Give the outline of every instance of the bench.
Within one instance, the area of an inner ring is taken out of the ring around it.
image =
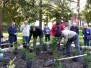
[[[9,43],[2,43],[4,44],[0,44],[0,48],[3,48],[1,49],[5,48],[9,48],[11,44]]]

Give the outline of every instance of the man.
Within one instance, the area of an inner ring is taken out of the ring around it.
[[[24,21],[24,24],[20,27],[20,31],[22,31],[23,42],[27,42],[28,44],[29,34],[30,26],[28,25],[28,21]]]
[[[59,32],[65,29],[64,28],[64,27],[61,21],[58,19],[57,21],[56,19],[56,24],[53,24],[52,28],[50,32],[52,36],[57,37],[60,42],[60,36]],[[60,44],[59,42],[57,49],[59,51],[61,51]]]
[[[29,38],[28,42],[28,44],[31,39],[32,34],[34,39],[33,45],[33,49],[36,45],[36,42],[38,35],[40,39],[40,46],[42,51],[43,39],[43,33],[42,29],[38,26],[31,26]]]
[[[15,26],[15,22],[12,22],[11,26],[8,28],[9,40],[10,43],[16,42],[17,44],[17,30]]]
[[[73,26],[70,27],[70,30],[75,32],[79,34],[79,29],[76,23],[73,23]]]
[[[52,28],[50,32],[51,32],[51,36],[55,36],[57,29],[57,28],[61,30],[64,30],[64,26],[60,20],[58,20],[60,19],[56,20],[56,24],[53,24]]]
[[[61,41],[61,43],[66,43],[66,48],[67,56],[71,56],[70,50],[72,42],[74,42],[76,48],[78,52],[78,55],[80,55],[80,48],[78,35],[76,32],[68,30],[64,30],[58,33],[61,35],[61,39],[63,36],[64,40],[65,41]],[[58,44],[58,43],[57,42],[57,44]]]

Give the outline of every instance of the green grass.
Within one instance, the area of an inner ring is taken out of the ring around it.
[[[79,33],[79,39],[80,45],[83,45],[83,39],[82,34],[82,30],[80,30]],[[22,33],[20,32],[18,32],[17,37],[21,37],[22,38]],[[22,39],[19,39],[18,40],[19,45],[21,42],[22,44]],[[3,34],[9,34],[7,32],[3,32]],[[43,37],[43,41],[45,41],[45,37]],[[33,38],[31,38],[31,42],[33,42]],[[39,38],[37,38],[37,41],[39,41]],[[8,38],[7,35],[6,37]]]

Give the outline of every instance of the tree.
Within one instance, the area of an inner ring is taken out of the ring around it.
[[[2,0],[1,3],[1,7],[0,18],[0,28],[2,34],[2,23],[4,12],[4,8],[6,4],[9,0]]]

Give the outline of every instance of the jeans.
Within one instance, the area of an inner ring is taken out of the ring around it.
[[[42,51],[43,47],[43,38],[40,38],[40,48]],[[34,36],[33,47],[33,49],[36,45],[36,42],[37,38],[35,37]]]
[[[73,41],[77,50],[79,56],[81,54],[80,51],[80,47],[79,43],[78,34],[76,34],[73,38],[69,39],[66,44],[66,48],[67,56],[71,56],[70,51],[71,45]]]
[[[85,47],[86,45],[89,46],[89,41],[85,36],[84,39],[84,43]]]
[[[23,36],[23,42],[27,42],[28,43],[29,36]]]
[[[46,34],[45,37],[45,41],[47,41],[45,42],[50,41],[50,34]]]

